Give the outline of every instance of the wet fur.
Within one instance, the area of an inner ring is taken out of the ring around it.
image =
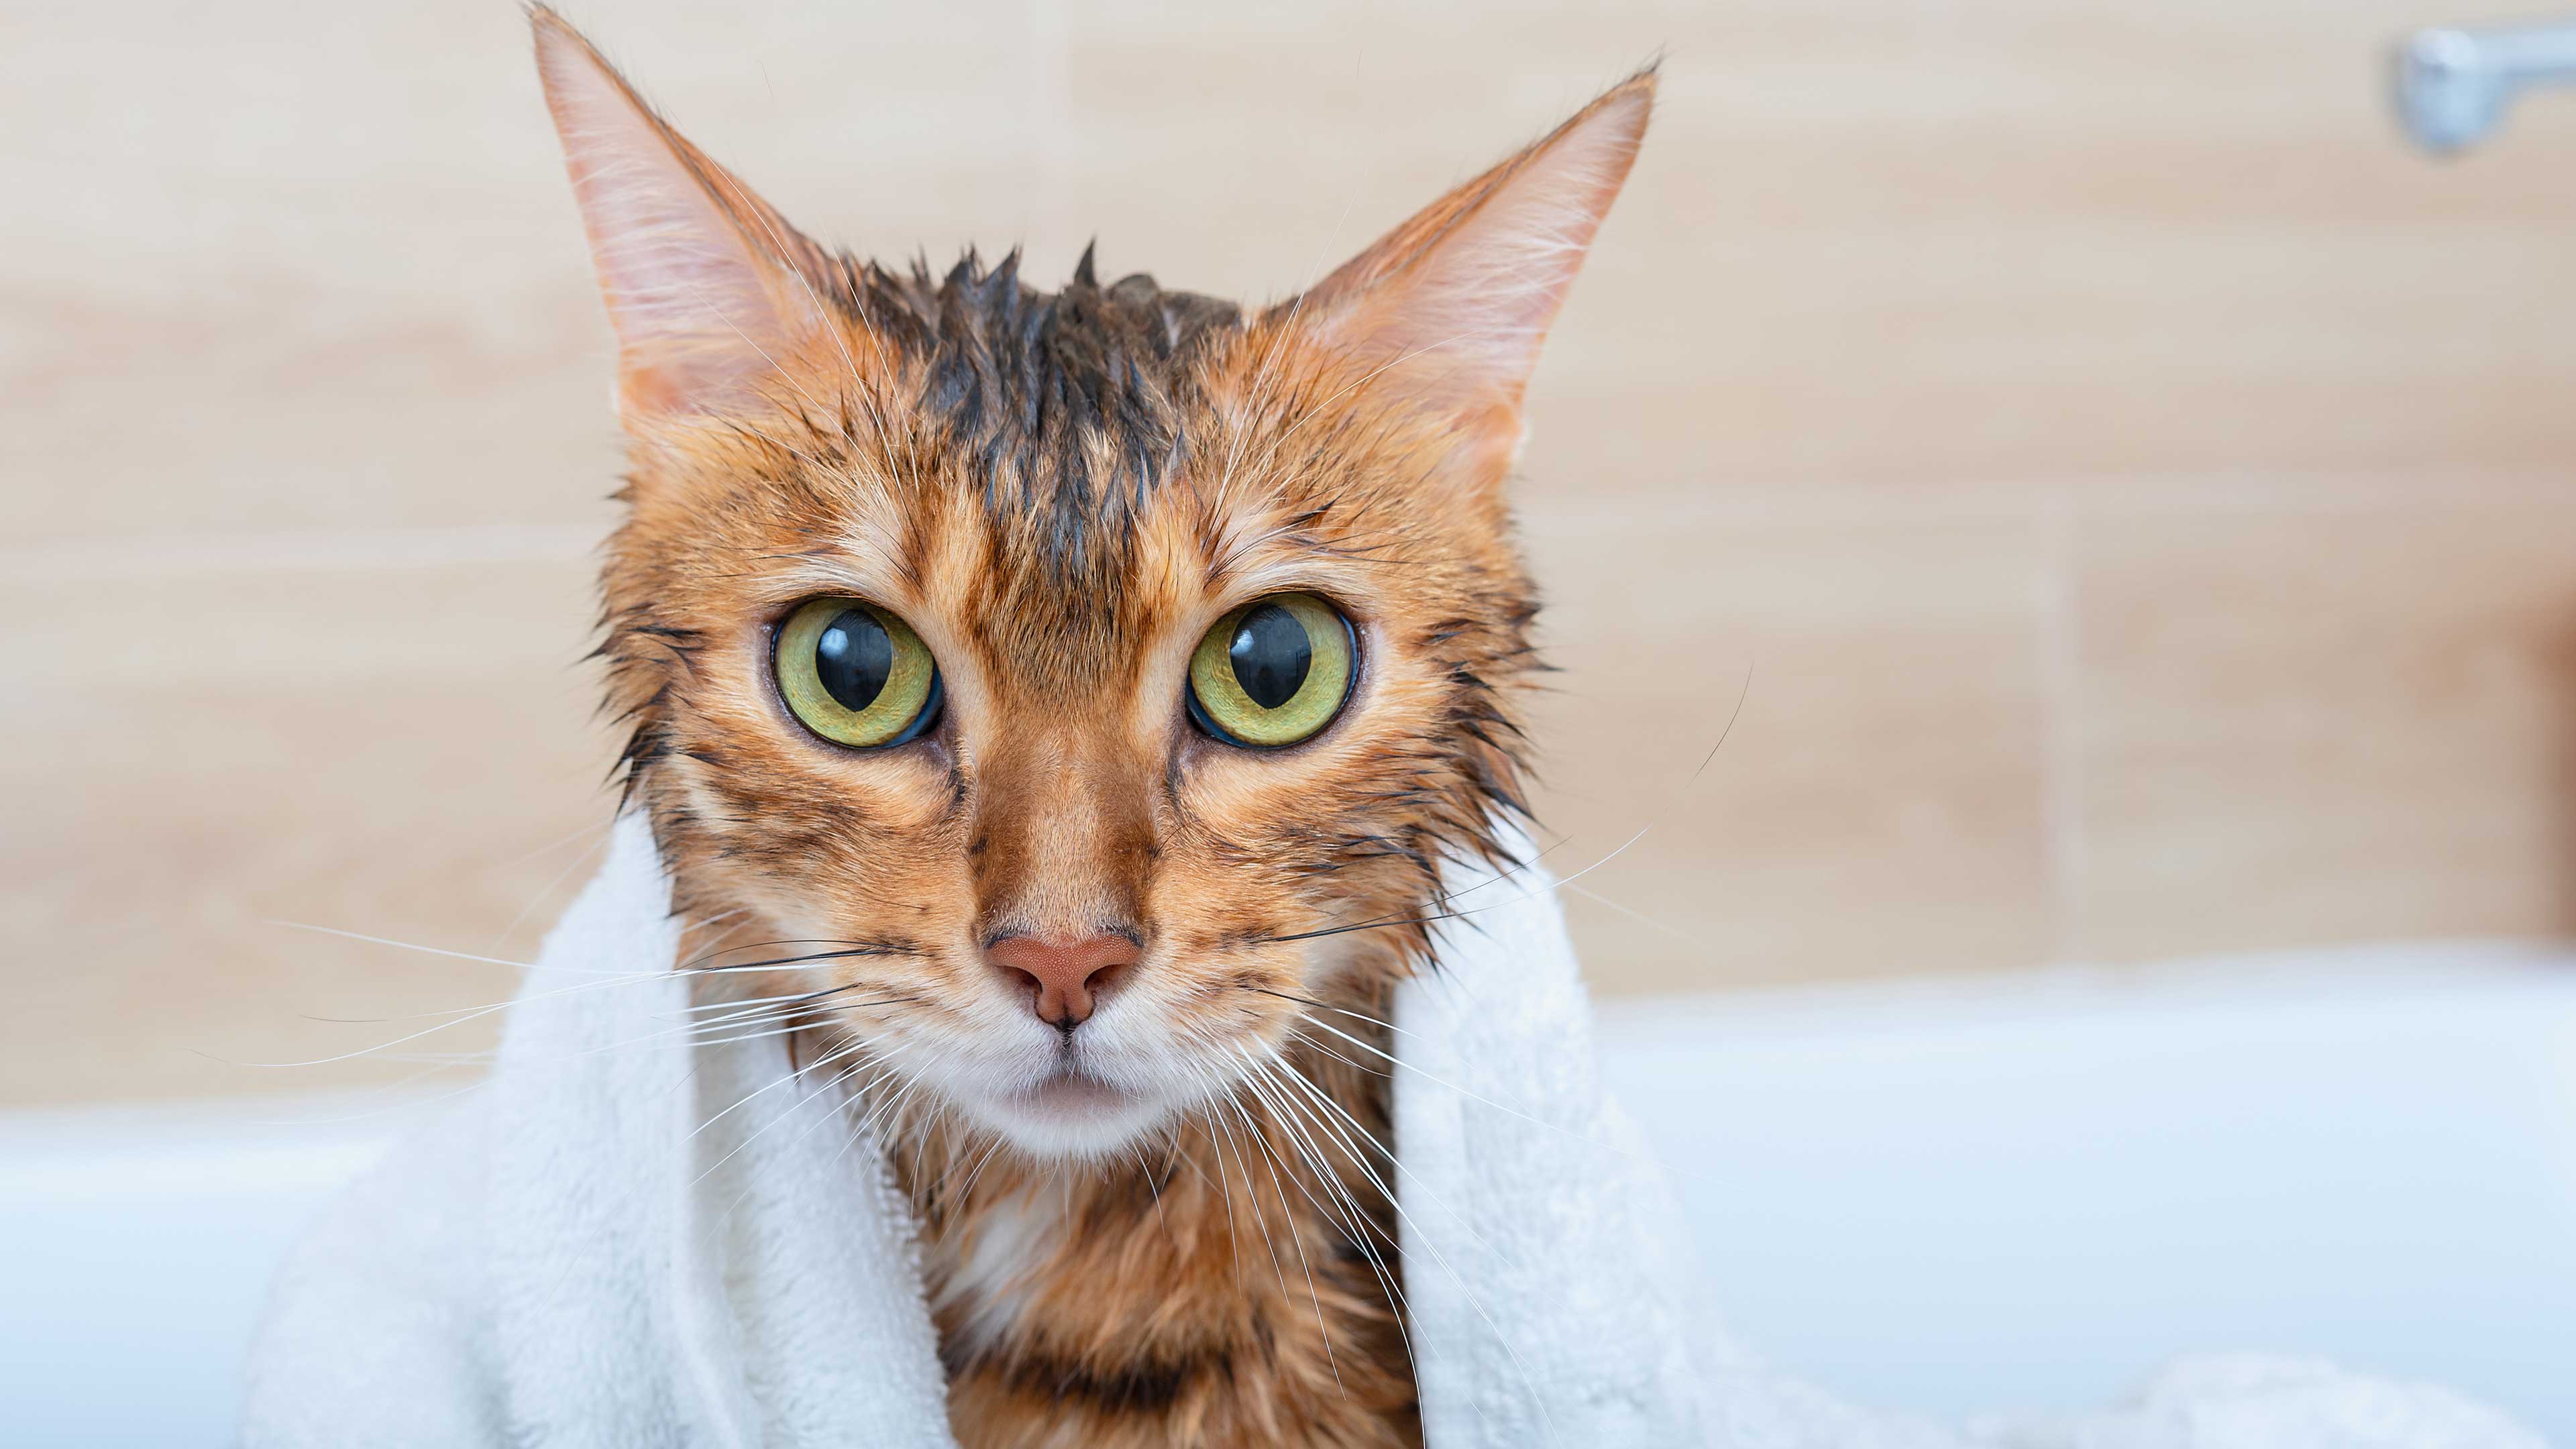
[[[1380,278],[1401,272],[1539,148],[1468,184],[1304,298],[1252,313],[1134,276],[1102,286],[1089,258],[1059,293],[1030,288],[1011,259],[895,273],[823,250],[791,231],[726,173],[651,122],[759,258],[780,327],[740,331],[763,363],[742,384],[698,354],[660,363],[622,326],[631,475],[603,571],[608,708],[629,728],[624,788],[653,821],[697,962],[730,965],[704,985],[779,1012],[817,1089],[842,1091],[915,1202],[959,1442],[979,1446],[1402,1445],[1419,1443],[1389,1157],[1389,1007],[1394,984],[1429,961],[1444,861],[1506,866],[1495,831],[1522,811],[1519,697],[1532,677],[1533,590],[1514,546],[1501,484],[1517,434],[1518,386],[1460,396],[1351,329]],[[1195,732],[1182,706],[1188,650],[1232,606],[1291,588],[1334,599],[1358,629],[1362,675],[1349,708],[1310,742],[1254,754]],[[920,742],[873,754],[823,744],[788,715],[768,677],[770,632],[798,602],[854,594],[901,613],[941,661],[947,714]],[[1144,953],[1078,1033],[1038,1028],[980,955],[997,933],[1133,932]],[[1150,1126],[1106,1147],[996,1130],[984,1083],[1038,1070],[1052,1059],[1163,1103]],[[540,11],[540,60],[558,66],[578,39]],[[674,376],[723,395],[684,406]]]

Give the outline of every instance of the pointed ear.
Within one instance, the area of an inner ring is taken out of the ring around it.
[[[1613,87],[1539,141],[1441,198],[1349,261],[1295,303],[1300,325],[1432,408],[1456,414],[1506,459],[1519,443],[1519,403],[1546,333],[1637,153],[1650,113],[1657,78],[1651,67]]]
[[[549,9],[530,6],[538,68],[589,240],[598,279],[619,344],[618,403],[627,417],[704,413],[757,399],[761,382],[824,326],[814,280],[823,255],[730,173],[717,166],[659,118],[585,38]]]

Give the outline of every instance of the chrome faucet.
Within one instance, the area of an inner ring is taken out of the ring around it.
[[[2431,28],[2414,33],[2398,45],[2394,69],[2394,102],[2402,125],[2418,145],[2437,154],[2457,153],[2475,144],[2496,127],[2515,96],[2526,87],[2576,84],[2576,20],[2521,25],[2472,28]]]

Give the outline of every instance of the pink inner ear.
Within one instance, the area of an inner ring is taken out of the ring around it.
[[[620,401],[632,413],[702,412],[745,401],[799,342],[812,317],[777,266],[753,248],[745,227],[775,222],[765,206],[660,123],[585,41],[549,14],[536,22],[539,66],[611,321],[620,342]],[[720,197],[711,186],[741,193]]]
[[[1547,331],[1636,155],[1651,108],[1654,76],[1647,72],[1613,89],[1538,143],[1442,198],[1352,260],[1307,295],[1305,305],[1318,332],[1428,403],[1471,416],[1515,413]]]

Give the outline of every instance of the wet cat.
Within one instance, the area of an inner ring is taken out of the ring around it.
[[[881,268],[815,244],[655,114],[569,25],[537,9],[537,56],[619,347],[616,391],[632,467],[603,579],[609,707],[631,727],[624,784],[663,852],[708,981],[793,1030],[803,1070],[845,1094],[914,1202],[958,1438],[965,1446],[1408,1445],[1420,1440],[1405,1332],[1385,1079],[1390,987],[1425,961],[1444,860],[1507,866],[1496,830],[1522,810],[1518,696],[1532,673],[1533,591],[1513,543],[1505,487],[1538,348],[1642,139],[1654,76],[1621,82],[1542,139],[1439,199],[1293,300],[1254,310],[1081,266],[1052,295],[971,254],[944,274]]]

